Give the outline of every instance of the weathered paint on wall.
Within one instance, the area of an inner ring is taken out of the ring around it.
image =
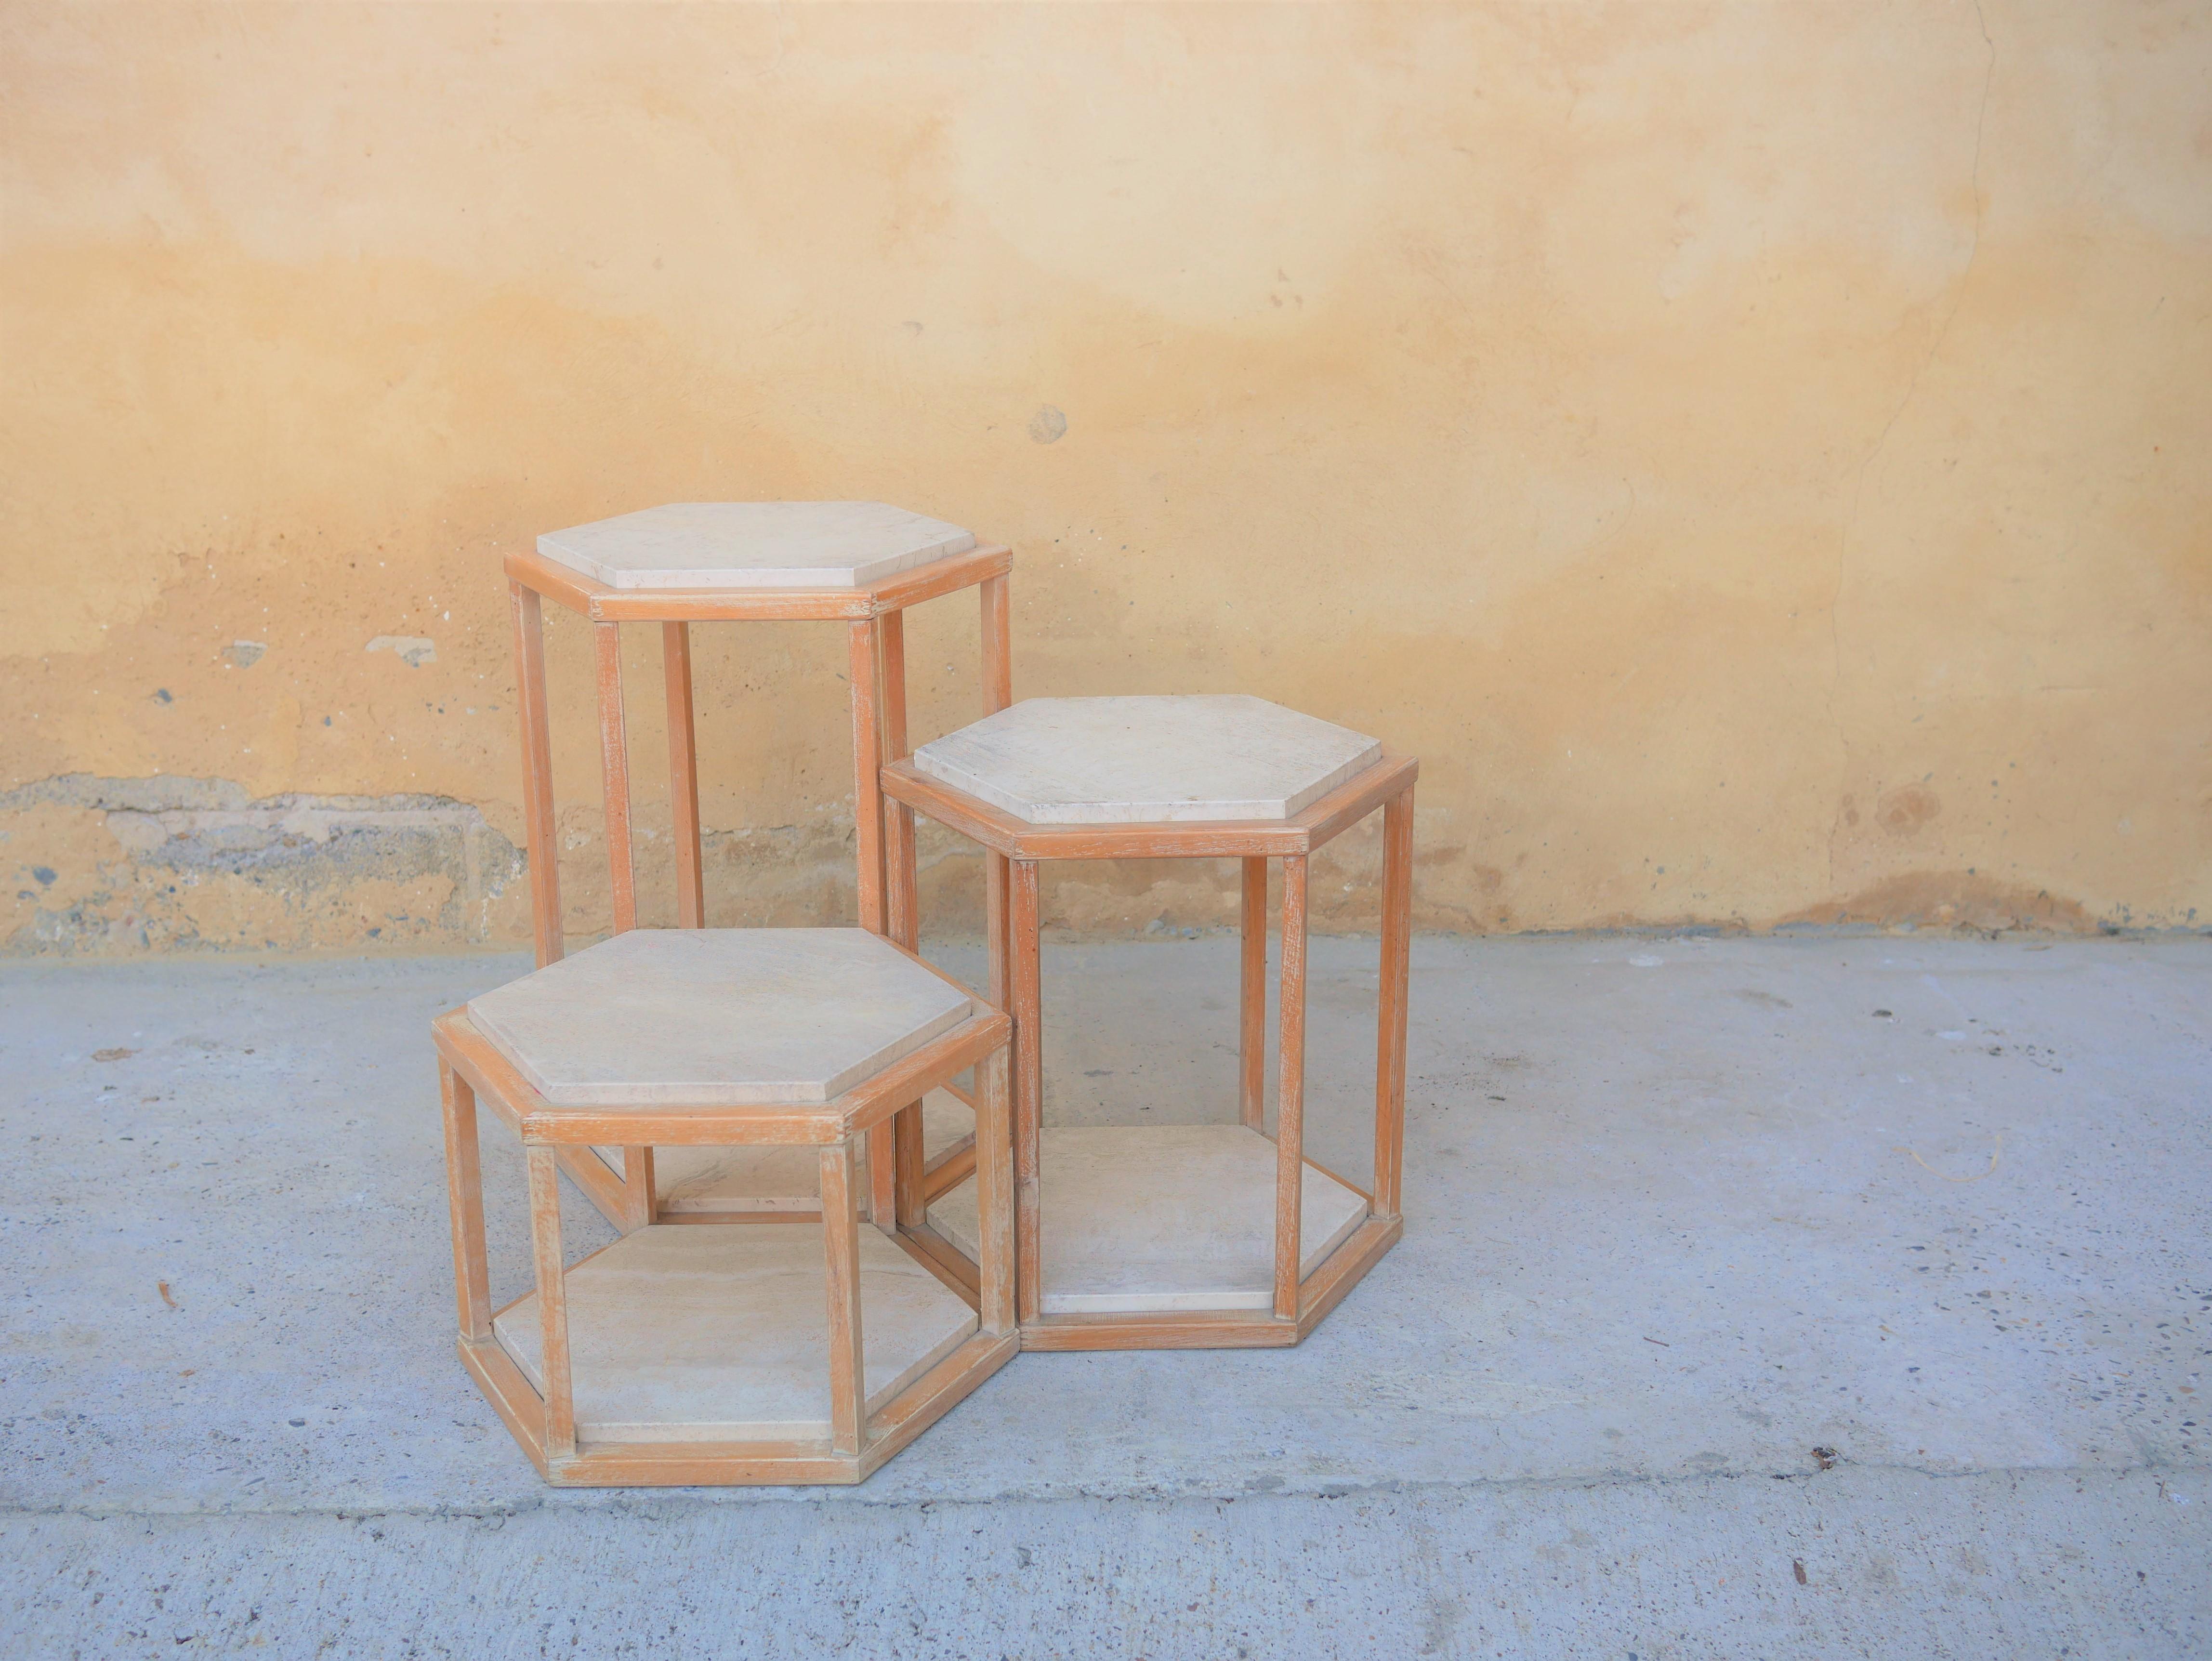
[[[1844,919],[2090,927],[2212,917],[2212,21],[2197,4],[1983,4],[597,8],[15,4],[0,15],[5,155],[0,397],[6,473],[2,937],[19,950],[520,939],[519,777],[501,553],[544,530],[668,499],[880,496],[1014,544],[1019,691],[1252,690],[1374,733],[1423,757],[1421,910],[1428,925],[1480,929]],[[825,628],[704,630],[697,648],[716,921],[836,917],[848,902],[850,823],[839,643]],[[604,927],[583,638],[556,624],[557,753],[572,929]],[[1095,868],[1062,873],[1054,912],[1082,927],[1206,926],[1229,915],[1223,873]],[[918,728],[971,709],[975,620],[965,601],[917,620]],[[1323,916],[1349,928],[1370,916],[1371,837],[1331,865]],[[657,754],[655,641],[633,642],[638,757]],[[973,865],[934,843],[935,914],[973,900]],[[670,911],[665,837],[647,837],[647,917]],[[665,824],[652,766],[640,767],[643,824]]]

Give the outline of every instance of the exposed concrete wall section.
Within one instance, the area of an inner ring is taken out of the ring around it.
[[[22,865],[3,937],[12,950],[125,951],[184,947],[307,949],[343,939],[391,945],[503,940],[527,922],[520,851],[474,807],[435,796],[279,796],[253,800],[231,781],[169,777],[118,780],[75,775],[0,794],[9,839],[71,850],[66,871],[35,862]]]
[[[1017,687],[1033,694],[1243,690],[1288,702],[1423,755],[1423,921],[1465,930],[1796,920],[2159,927],[2212,915],[2212,146],[2203,115],[2212,23],[2196,4],[738,7],[70,6],[27,0],[0,21],[0,709],[1,865],[15,948],[520,938],[513,890],[467,880],[463,821],[307,838],[316,857],[201,859],[240,828],[71,804],[68,778],[229,780],[185,814],[258,813],[250,839],[325,798],[482,814],[485,849],[521,835],[501,553],[547,529],[671,499],[873,496],[957,520],[1017,546]],[[700,714],[720,921],[840,915],[848,887],[849,782],[834,630],[702,630]],[[585,642],[557,624],[552,646],[571,928],[605,927]],[[1216,873],[1069,871],[1054,915],[1078,928],[1208,927],[1226,912]],[[918,731],[972,712],[972,607],[917,622]],[[655,642],[636,631],[641,821],[661,827]],[[1328,891],[1346,926],[1368,918],[1358,850]],[[941,904],[975,891],[947,850]]]

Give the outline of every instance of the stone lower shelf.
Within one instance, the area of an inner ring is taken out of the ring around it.
[[[1276,1144],[1242,1124],[1150,1127],[1048,1127],[1040,1145],[1041,1309],[1046,1314],[1236,1311],[1273,1308]],[[1369,1212],[1366,1197],[1310,1164],[1304,1169],[1301,1200],[1300,1278],[1309,1275],[1359,1227]],[[973,1259],[977,1256],[975,1185],[972,1177],[931,1204],[926,1215],[930,1226]]]
[[[806,1147],[688,1147],[656,1148],[653,1163],[659,1214],[816,1213],[820,1208],[817,1150]],[[925,1157],[933,1159],[974,1131],[973,1110],[950,1091],[930,1091],[923,1104]],[[618,1178],[624,1173],[622,1149],[601,1147],[592,1150]],[[855,1190],[863,1196],[868,1192],[865,1175],[858,1175]],[[865,1155],[857,1163],[865,1172]]]
[[[574,1408],[580,1443],[794,1441],[830,1435],[826,1275],[822,1226],[817,1221],[727,1228],[654,1225],[629,1234],[569,1269],[565,1278]],[[862,1343],[867,1412],[878,1411],[979,1329],[975,1312],[908,1253],[872,1226],[860,1228]],[[538,1299],[534,1290],[494,1317],[494,1337],[542,1396],[544,1387]]]

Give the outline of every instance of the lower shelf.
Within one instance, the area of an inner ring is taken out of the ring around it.
[[[655,1150],[653,1163],[658,1210],[661,1215],[787,1212],[807,1214],[819,1211],[818,1153],[812,1147],[784,1146],[745,1147],[665,1147]],[[974,1116],[967,1104],[942,1089],[930,1092],[923,1102],[925,1157],[933,1159],[974,1130]],[[605,1147],[592,1150],[618,1178],[624,1173],[622,1149]],[[864,1177],[856,1182],[856,1191],[865,1196],[868,1185]]]
[[[1241,1124],[1152,1127],[1055,1127],[1044,1129],[1040,1147],[1041,1309],[1045,1315],[1262,1310],[1273,1308],[1275,1143]],[[1308,1164],[1301,1193],[1300,1277],[1309,1275],[1366,1220],[1366,1197]],[[973,1177],[928,1206],[929,1226],[973,1259],[978,1250]]]
[[[830,1430],[825,1262],[820,1223],[794,1222],[738,1229],[653,1225],[628,1235],[570,1269],[565,1279],[578,1444],[787,1441],[828,1438]],[[875,1413],[978,1330],[975,1311],[878,1229],[860,1229],[861,1324],[867,1412]],[[495,1316],[493,1335],[536,1390],[544,1390],[538,1299],[534,1291]]]

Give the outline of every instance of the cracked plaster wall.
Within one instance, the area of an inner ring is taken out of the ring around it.
[[[15,951],[520,940],[526,918],[502,552],[544,530],[670,499],[873,496],[960,520],[1016,546],[1017,690],[1037,693],[1248,689],[1364,728],[1423,757],[1420,906],[1428,926],[1476,929],[1846,921],[2069,927],[2184,925],[2212,914],[2212,21],[2199,5],[564,7],[32,4],[0,17],[0,940]],[[702,630],[696,650],[714,920],[832,919],[849,905],[849,802],[839,644],[826,628]],[[604,927],[586,641],[563,619],[551,640],[569,928]],[[1233,904],[1220,869],[1079,867],[1054,873],[1053,915],[1090,929],[1213,926]],[[654,640],[629,642],[647,918],[670,911]],[[916,727],[927,733],[972,709],[975,618],[964,602],[916,616]],[[1324,922],[1366,922],[1375,847],[1358,838],[1322,873]],[[974,863],[927,842],[933,916],[973,919]]]

